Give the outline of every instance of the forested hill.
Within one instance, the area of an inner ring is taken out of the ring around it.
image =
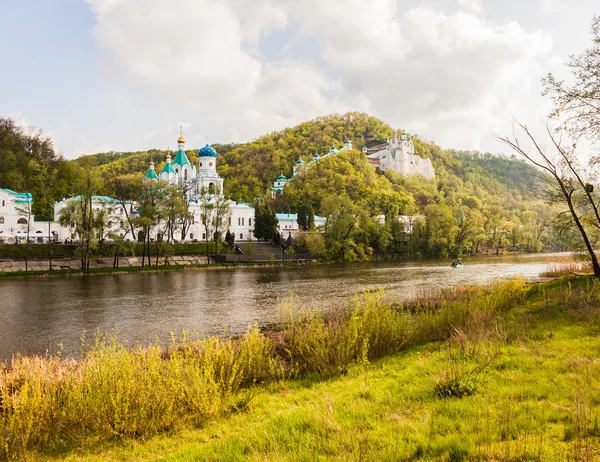
[[[302,123],[295,127],[265,135],[251,142],[242,144],[213,144],[218,153],[218,173],[225,178],[225,193],[232,199],[249,202],[262,195],[280,173],[290,177],[295,160],[302,159],[308,162],[316,152],[324,154],[333,146],[341,147],[345,141],[351,140],[355,149],[360,149],[364,143],[390,138],[393,130],[387,123],[366,114],[353,112],[342,115],[335,114]],[[529,176],[535,173],[534,169],[520,160],[473,152],[445,151],[434,144],[425,142],[414,137],[416,154],[432,159],[436,172],[447,170],[457,177],[492,189],[496,192],[503,188],[513,190],[521,195],[529,196],[526,185],[530,183]],[[105,153],[83,156],[70,162],[77,165],[95,169],[99,172],[111,170],[118,174],[141,174],[147,171],[150,158],[154,160],[158,172],[164,165],[167,151],[155,149],[141,152]],[[197,162],[197,147],[185,151],[191,162]]]
[[[536,250],[544,247],[544,243],[556,242],[550,231],[552,211],[533,195],[530,186],[535,183],[537,171],[519,159],[469,152],[444,150],[413,135],[416,154],[432,160],[437,178],[429,181],[419,176],[405,177],[392,171],[383,173],[369,165],[360,149],[365,141],[368,145],[390,137],[394,131],[389,125],[367,114],[349,113],[323,117],[263,136],[249,143],[212,145],[218,152],[218,173],[225,178],[225,195],[236,201],[252,202],[261,197],[272,210],[291,213],[311,211],[316,214],[351,223],[360,216],[362,221],[350,229],[356,235],[354,256],[366,255],[382,246],[386,239],[396,242],[396,254],[436,256],[468,249],[511,247]],[[139,198],[139,186],[152,158],[158,172],[162,169],[167,152],[162,150],[125,153],[101,153],[66,161],[54,152],[50,141],[38,133],[25,133],[8,119],[0,119],[0,187],[32,192],[38,220],[50,215],[49,203],[79,193],[80,180],[90,176],[98,180],[96,193]],[[378,214],[393,217],[400,215],[424,216],[425,220],[408,252],[401,251],[403,237],[373,225]],[[339,148],[349,139],[355,148],[321,159],[292,181],[273,201],[266,192],[280,172],[290,178],[296,160],[310,161],[315,153],[325,154],[333,146]],[[186,151],[191,162],[197,162],[197,147]],[[329,233],[330,248],[342,238]],[[378,244],[370,241],[373,235],[384,240]],[[331,252],[331,258],[348,258]]]

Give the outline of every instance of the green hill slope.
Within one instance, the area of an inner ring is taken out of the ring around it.
[[[550,210],[534,197],[529,187],[536,181],[537,170],[520,160],[488,154],[447,150],[413,136],[416,154],[431,159],[436,173],[436,179],[429,181],[421,177],[404,177],[392,171],[383,173],[369,165],[365,155],[358,150],[364,143],[375,144],[391,136],[394,130],[381,120],[366,114],[352,112],[342,115],[329,115],[263,136],[249,143],[213,145],[218,153],[218,172],[225,180],[225,195],[236,201],[252,202],[261,197],[274,211],[291,213],[310,209],[321,216],[363,216],[361,227],[349,222],[353,230],[346,245],[361,248],[349,253],[352,258],[371,255],[381,247],[400,255],[440,256],[485,250],[499,251],[503,249],[537,251],[556,241],[550,230]],[[105,153],[82,157],[71,162],[95,170],[100,174],[109,170],[128,179],[140,179],[152,157],[159,172],[164,164],[166,151],[152,150],[147,152],[125,153]],[[272,200],[266,191],[281,172],[289,178],[296,160],[310,161],[315,153],[325,154],[333,146],[339,148],[350,139],[355,150],[347,150],[320,160],[303,174],[296,176],[279,196]],[[424,216],[408,248],[404,242],[403,229],[376,229],[378,225],[372,218],[381,215],[394,219],[397,215]],[[191,162],[197,162],[197,150],[187,150]],[[347,258],[337,254],[329,258]]]

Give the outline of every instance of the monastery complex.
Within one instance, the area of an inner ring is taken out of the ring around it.
[[[156,172],[152,161],[143,181],[163,181],[171,185],[181,185],[189,202],[189,209],[193,217],[192,224],[186,237],[185,241],[204,241],[206,237],[204,233],[205,228],[201,218],[201,203],[205,200],[211,201],[223,196],[224,179],[217,172],[217,151],[207,144],[198,151],[198,166],[191,163],[185,152],[185,140],[182,133],[177,141],[178,149],[173,160],[168,153],[166,163],[160,172]],[[33,216],[26,212],[31,209],[32,197],[30,193],[22,193],[0,188],[0,244],[26,239],[29,218],[29,231],[30,241],[39,243],[46,242],[50,238],[58,243],[76,238],[74,230],[60,225],[57,221],[47,222],[35,221]],[[414,143],[407,134],[403,133],[399,137],[396,133],[390,140],[368,148],[363,144],[362,151],[366,154],[368,163],[385,171],[394,170],[403,175],[420,175],[429,180],[436,176],[430,159],[424,159],[414,154]],[[253,231],[254,208],[250,205],[229,200],[228,230],[235,236],[236,241],[254,241]],[[282,193],[285,186],[320,160],[352,148],[352,143],[348,141],[338,150],[334,145],[325,155],[315,153],[310,161],[297,160],[293,168],[293,176],[289,179],[283,175],[277,177],[269,191],[273,197]],[[115,231],[119,229],[118,224],[124,219],[123,205],[115,199],[105,196],[93,196],[92,207],[106,210],[113,219]],[[284,236],[298,231],[297,215],[280,213],[277,217],[279,230]],[[54,215],[57,219],[61,211],[73,198],[68,198],[56,203],[54,207]],[[315,216],[315,226],[320,228],[325,222],[325,218]],[[136,204],[132,202],[129,206],[134,216],[136,212]],[[136,240],[135,236],[130,236],[130,240]]]

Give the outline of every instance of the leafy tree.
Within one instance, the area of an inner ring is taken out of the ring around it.
[[[233,249],[235,242],[235,236],[231,233],[229,229],[228,229],[225,236],[225,241],[231,249]]]
[[[212,219],[212,224],[214,231],[215,253],[218,253],[218,245],[224,230],[227,228],[228,223],[231,212],[229,202],[221,195],[216,195],[214,198],[214,211]]]
[[[278,234],[277,225],[278,221],[277,220],[276,213],[269,207],[264,204],[259,204],[255,207],[254,226],[253,234],[257,239],[270,240],[275,238],[276,234]]]
[[[139,200],[139,207],[138,214],[134,222],[135,227],[140,228],[142,232],[138,235],[142,237],[143,243],[142,266],[144,266],[147,258],[147,266],[151,266],[150,248],[151,234],[164,219],[164,209],[161,204],[164,197],[164,187],[166,186],[164,182],[145,182],[142,186],[142,193]]]

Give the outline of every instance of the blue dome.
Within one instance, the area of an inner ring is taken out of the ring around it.
[[[216,150],[207,144],[205,146],[198,151],[198,156],[201,157],[215,157],[218,155],[217,154]]]

